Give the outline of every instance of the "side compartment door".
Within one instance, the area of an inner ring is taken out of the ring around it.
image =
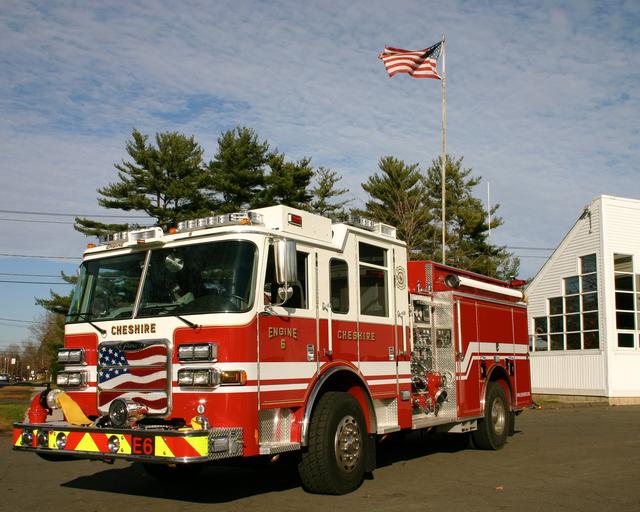
[[[476,303],[467,299],[457,297],[455,304],[455,321],[456,325],[457,365],[458,415],[461,418],[481,415],[482,411],[480,396],[481,391],[480,378],[480,366],[477,321],[477,307]]]
[[[515,408],[521,408],[528,407],[531,403],[531,383],[530,362],[528,350],[528,340],[527,317],[526,310],[522,308],[513,308],[514,338],[514,357],[513,355],[514,372]]]

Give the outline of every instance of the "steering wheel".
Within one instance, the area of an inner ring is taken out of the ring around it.
[[[229,300],[229,301],[235,305],[240,309],[244,309],[244,308],[249,306],[249,302],[242,297],[238,295],[234,294],[230,294],[225,297]]]

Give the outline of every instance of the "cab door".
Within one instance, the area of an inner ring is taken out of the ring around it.
[[[297,281],[290,283],[292,295],[284,300],[278,296],[280,286],[276,282],[274,250],[273,245],[267,242],[265,250],[267,257],[261,285],[263,306],[259,308],[258,333],[258,392],[260,409],[277,407],[281,408],[296,407],[303,404],[307,388],[317,369],[316,333],[315,268],[315,252],[298,244],[296,253],[297,273]]]

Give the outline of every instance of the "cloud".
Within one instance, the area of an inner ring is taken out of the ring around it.
[[[440,152],[440,82],[398,76],[389,80],[376,56],[385,44],[420,49],[446,34],[448,149],[491,184],[492,198],[500,203],[505,225],[493,233],[497,242],[515,246],[554,247],[587,202],[600,193],[637,196],[639,81],[640,14],[637,2],[450,2],[440,5],[408,1],[388,2],[219,2],[51,3],[5,2],[0,17],[0,63],[0,147],[3,157],[3,175],[13,178],[0,194],[6,208],[96,212],[96,189],[114,179],[113,163],[125,158],[124,143],[134,126],[147,134],[173,129],[196,137],[211,159],[219,133],[237,125],[248,125],[293,159],[311,155],[314,164],[338,169],[357,200],[362,195],[360,184],[376,170],[379,157],[390,154],[426,167]],[[58,252],[80,251],[85,239],[67,227],[4,224],[11,237],[7,250],[43,252],[43,245]],[[523,260],[525,275],[532,275],[543,260]],[[476,193],[485,196],[484,183]]]

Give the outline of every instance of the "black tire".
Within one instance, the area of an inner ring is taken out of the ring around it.
[[[357,400],[349,394],[340,392],[327,392],[320,399],[312,415],[309,427],[308,447],[302,454],[298,470],[304,489],[309,492],[315,493],[340,495],[348,493],[358,488],[364,480],[367,439],[367,431],[363,413]]]
[[[484,419],[479,420],[477,430],[472,432],[472,436],[475,446],[480,449],[489,450],[496,450],[502,448],[506,442],[510,428],[509,425],[511,416],[509,409],[509,405],[502,386],[496,382],[489,382],[486,395]]]
[[[169,465],[163,464],[141,463],[142,466],[147,474],[162,482],[176,482],[181,483],[186,482],[196,477],[201,472],[205,465],[201,463],[181,464]]]

